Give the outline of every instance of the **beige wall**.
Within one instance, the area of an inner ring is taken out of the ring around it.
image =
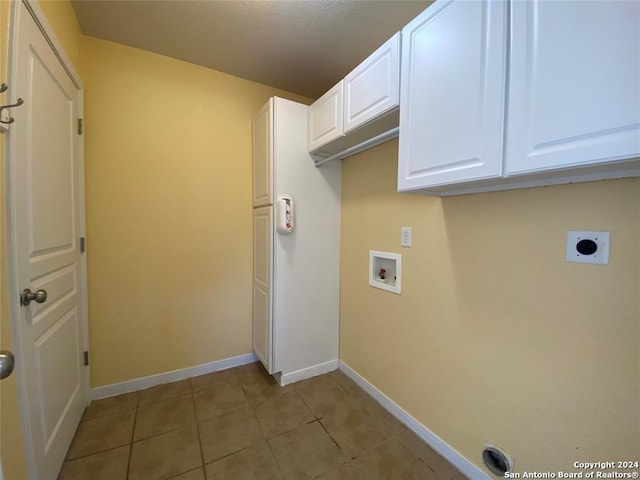
[[[518,470],[566,470],[574,460],[632,459],[640,449],[638,437],[640,184],[638,180],[602,182],[439,199],[395,193],[397,143],[391,142],[343,162],[341,358],[477,465],[482,442],[489,439],[514,454]],[[283,92],[160,56],[90,38],[80,48],[80,34],[69,1],[40,3],[85,83],[89,285],[89,305],[93,386],[99,386],[250,352],[251,245],[250,240],[250,118],[269,96]],[[564,263],[564,237],[568,229],[597,229],[612,231],[611,265],[605,267]],[[18,434],[16,388],[10,380],[2,382],[2,459],[6,479],[25,479],[21,441],[7,441]],[[367,255],[369,248],[403,253],[403,294],[399,297],[366,285]],[[3,252],[0,285],[2,349],[11,344],[6,299],[6,263]],[[400,226],[414,227],[414,248],[399,249]],[[6,52],[8,2],[1,2],[2,52]],[[4,184],[1,180],[2,247],[4,253]]]
[[[287,93],[184,62],[86,36],[83,53],[85,77],[85,146],[90,340],[92,385],[96,387],[251,353],[251,288],[252,266],[251,208],[251,119],[270,96],[277,95],[302,100]]]
[[[0,389],[0,459],[6,480],[26,479],[26,467],[24,459],[23,440],[20,427],[15,374],[1,382]],[[6,239],[6,209],[5,160],[6,134],[1,132],[0,137],[0,349],[13,351],[13,344],[11,336],[11,320],[9,312],[8,295],[8,281]],[[10,2],[1,1],[0,6],[0,83],[9,83],[7,75],[8,42],[10,15]],[[7,93],[2,93],[0,97],[0,104],[5,104],[8,99]]]
[[[1,436],[0,457],[6,480],[22,480],[27,478],[16,388],[16,374],[2,381],[0,400],[1,400],[0,429]],[[80,62],[81,32],[70,2],[66,0],[40,1],[39,3],[47,19],[79,75],[83,76]],[[12,350],[11,331],[11,321],[9,313],[7,285],[6,241],[5,186],[5,134],[0,134],[0,241],[0,348]],[[0,1],[0,72],[1,82],[9,83],[7,77],[8,39],[10,19],[10,1]],[[2,98],[7,98],[3,93]]]
[[[343,161],[341,272],[341,359],[476,465],[481,465],[481,450],[486,439],[504,448],[516,458],[516,471],[571,471],[573,462],[636,459],[640,448],[640,344],[639,281],[640,259],[640,180],[620,180],[453,197],[443,199],[396,193],[397,141],[393,141]],[[611,232],[611,260],[608,266],[565,263],[565,238],[567,230],[606,230]],[[368,249],[397,252],[403,254],[402,296],[367,286]],[[413,248],[399,248],[401,226],[413,226]]]
[[[77,73],[81,78],[83,77],[81,51],[82,53],[82,41],[83,35],[73,8],[69,0],[37,0],[42,9],[57,38],[62,45],[67,56],[72,63]]]

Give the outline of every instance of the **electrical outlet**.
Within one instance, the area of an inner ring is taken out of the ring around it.
[[[567,235],[566,256],[566,261],[571,262],[581,263],[602,264],[607,265],[609,262],[610,240],[610,232],[596,231],[569,231]]]
[[[411,247],[412,245],[412,228],[410,227],[402,227],[401,230],[401,246],[404,247]]]

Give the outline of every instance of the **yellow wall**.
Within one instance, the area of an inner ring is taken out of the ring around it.
[[[24,460],[23,440],[20,428],[16,384],[16,374],[2,381],[0,385],[0,458],[5,477],[9,480],[26,478],[26,466]],[[6,216],[5,203],[6,199],[5,176],[5,161],[6,133],[0,133],[0,349],[13,351],[13,344],[11,336],[11,320],[9,312],[8,295],[8,281],[6,239]],[[9,83],[7,75],[8,41],[10,14],[10,3],[3,0],[0,4],[0,83]],[[8,99],[7,93],[2,93],[0,97],[0,104],[5,104]]]
[[[198,66],[86,36],[83,53],[85,76],[85,146],[90,340],[92,385],[96,387],[251,353],[252,238],[251,233],[251,119],[270,96],[277,95],[304,101],[287,93]]]
[[[517,471],[571,471],[573,462],[636,459],[640,448],[640,344],[639,281],[640,259],[640,179],[618,180],[454,197],[443,199],[396,193],[397,141],[393,141],[343,161],[341,257],[341,359],[471,461],[480,466],[482,445],[488,439],[514,455]],[[568,230],[602,230],[611,231],[611,260],[608,266],[565,263],[565,238]],[[367,286],[368,253],[370,249],[402,253],[402,296]],[[413,248],[399,248],[401,226],[413,226]]]
[[[82,78],[82,60],[81,56],[83,35],[73,8],[69,0],[39,0],[38,2],[42,9],[57,38],[62,45],[70,61],[72,62],[77,74]]]
[[[479,453],[485,439],[502,446],[516,457],[517,470],[567,470],[574,460],[634,459],[640,449],[638,437],[640,214],[640,181],[628,180],[561,186],[440,199],[395,193],[397,143],[390,142],[343,162],[341,358],[470,460],[480,465]],[[282,92],[179,61],[90,38],[80,47],[81,34],[68,1],[40,3],[85,84],[86,146],[90,330],[93,386],[100,386],[250,352],[251,228],[250,221],[250,119],[267,98],[274,94],[305,101]],[[564,237],[569,229],[600,229],[612,231],[611,265],[605,267],[564,263]],[[21,441],[7,441],[18,435],[17,404],[12,379],[2,382],[2,458],[6,479],[25,479]],[[398,296],[368,287],[366,277],[369,248],[403,253],[403,294]],[[6,262],[3,253],[0,285],[2,348],[10,344],[6,297]],[[414,248],[399,249],[400,226],[413,226]],[[2,54],[6,53],[7,2],[1,2]],[[0,201],[4,229],[4,181]]]
[[[16,386],[16,374],[10,377],[2,381],[0,400],[1,404],[0,429],[1,436],[0,455],[5,480],[22,480],[27,478]],[[80,60],[81,42],[81,32],[70,2],[66,0],[44,1],[40,0],[40,4],[46,17],[78,73],[82,75]],[[5,187],[5,134],[0,134],[0,330],[0,348],[12,350],[11,331],[11,320],[9,312],[7,285],[6,240]],[[10,2],[4,0],[0,2],[0,74],[1,82],[9,83],[7,77],[8,39],[10,19]],[[2,100],[7,97],[3,93]]]

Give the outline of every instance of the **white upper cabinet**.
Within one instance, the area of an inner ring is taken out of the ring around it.
[[[437,2],[417,17],[402,30],[398,190],[405,191],[481,179],[495,178],[502,176],[502,155],[505,91],[507,30],[507,9],[504,1],[474,2],[457,0]]]
[[[344,132],[347,133],[392,109],[397,108],[399,103],[399,59],[400,33],[398,32],[344,78]]]
[[[324,94],[309,107],[309,151],[312,152],[333,140],[342,136],[343,132],[343,81],[340,82]]]
[[[397,135],[399,96],[399,65],[400,33],[398,32],[365,60],[334,87],[321,97],[309,107],[309,150],[316,162],[329,158],[344,158]]]
[[[640,1],[576,2],[531,1],[512,3],[512,40],[506,162],[508,174],[520,174],[611,162],[637,157],[640,153]]]
[[[450,195],[563,183],[640,176],[640,2],[620,1],[583,2],[529,1],[487,1],[439,0],[402,30],[400,125],[398,185],[400,191],[418,190],[439,195]]]
[[[273,204],[273,165],[272,122],[272,107],[273,99],[270,99],[268,103],[262,108],[254,118],[253,127],[253,207]]]

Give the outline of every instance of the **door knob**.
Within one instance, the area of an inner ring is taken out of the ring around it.
[[[1,350],[0,353],[0,380],[4,379],[11,375],[14,369],[15,365],[15,358],[11,351]]]
[[[25,288],[20,295],[20,302],[23,307],[29,305],[31,301],[35,301],[37,303],[44,303],[47,298],[47,294],[46,290],[42,289],[37,290],[36,292],[32,292],[29,288]]]

